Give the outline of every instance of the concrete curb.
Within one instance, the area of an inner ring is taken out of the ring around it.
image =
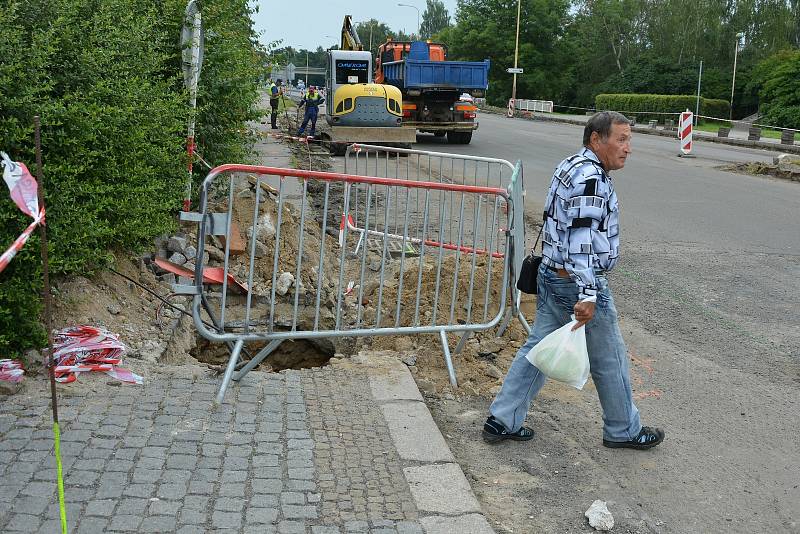
[[[722,138],[697,132],[694,136],[694,140],[748,148],[759,149],[785,153],[800,154],[800,146],[794,145],[786,145],[761,141],[751,141],[742,139]],[[555,122],[585,126],[585,121],[555,116],[539,115],[532,114],[528,117],[515,117],[523,120]],[[660,130],[655,130],[650,128],[638,126],[631,128],[634,132],[665,137],[670,137],[677,140],[677,136],[676,132]],[[481,107],[479,111],[505,116],[506,112],[504,110]]]
[[[370,387],[373,397],[382,409],[393,441],[403,463],[403,472],[418,510],[423,515],[420,519],[428,534],[450,534],[460,532],[475,534],[489,534],[495,532],[481,511],[480,505],[461,468],[455,461],[454,457],[423,400],[414,380],[406,366],[398,360],[378,356],[365,358]]]

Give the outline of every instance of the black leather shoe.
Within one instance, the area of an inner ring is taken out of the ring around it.
[[[504,440],[525,441],[532,439],[534,436],[534,431],[527,427],[522,427],[517,431],[513,433],[509,433],[503,425],[491,415],[485,422],[482,433],[483,439],[488,443],[494,444]]]
[[[665,434],[661,429],[652,427],[644,426],[641,430],[637,437],[632,440],[628,441],[619,442],[603,440],[603,446],[610,448],[627,448],[639,450],[645,450],[656,446],[663,441]]]

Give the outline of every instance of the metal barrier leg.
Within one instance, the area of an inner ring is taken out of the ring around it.
[[[524,329],[528,335],[529,335],[531,331],[531,327],[524,316],[522,312],[523,311],[518,311],[518,312],[517,316]]]
[[[453,354],[460,354],[464,347],[472,332],[471,330],[466,330],[463,334],[456,347],[453,352]]]
[[[259,364],[275,350],[281,344],[283,340],[272,340],[262,349],[240,370],[233,376],[233,380],[238,381]]]
[[[236,343],[233,350],[228,364],[217,396],[215,402],[216,405],[223,404],[224,396],[239,358],[240,353],[244,343],[243,339],[239,339]]]
[[[448,371],[450,382],[453,387],[458,387],[458,385],[452,361],[447,339],[446,334],[444,330],[440,330],[440,337],[443,347],[444,355]]]
[[[509,308],[506,310],[502,321],[498,328],[496,335],[496,337],[502,337],[511,320],[513,316],[513,311]]]

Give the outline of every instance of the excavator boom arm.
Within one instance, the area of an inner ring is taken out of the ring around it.
[[[352,22],[352,17],[349,15],[345,15],[341,33],[341,37],[340,50],[348,50],[361,51],[363,50],[363,46]]]

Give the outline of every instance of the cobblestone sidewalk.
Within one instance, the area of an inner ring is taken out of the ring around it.
[[[83,390],[80,382],[59,390],[62,448],[70,532],[85,533],[117,532],[356,533],[491,532],[459,467],[453,463],[449,450],[418,448],[443,441],[404,366],[377,368],[349,364],[277,374],[251,373],[229,390],[224,405],[211,408],[219,377],[190,375],[177,368],[148,379],[144,386],[110,386],[103,377],[81,377],[81,381],[97,381]],[[27,394],[2,398],[0,408],[0,532],[59,532],[48,384],[42,377],[27,386]]]

